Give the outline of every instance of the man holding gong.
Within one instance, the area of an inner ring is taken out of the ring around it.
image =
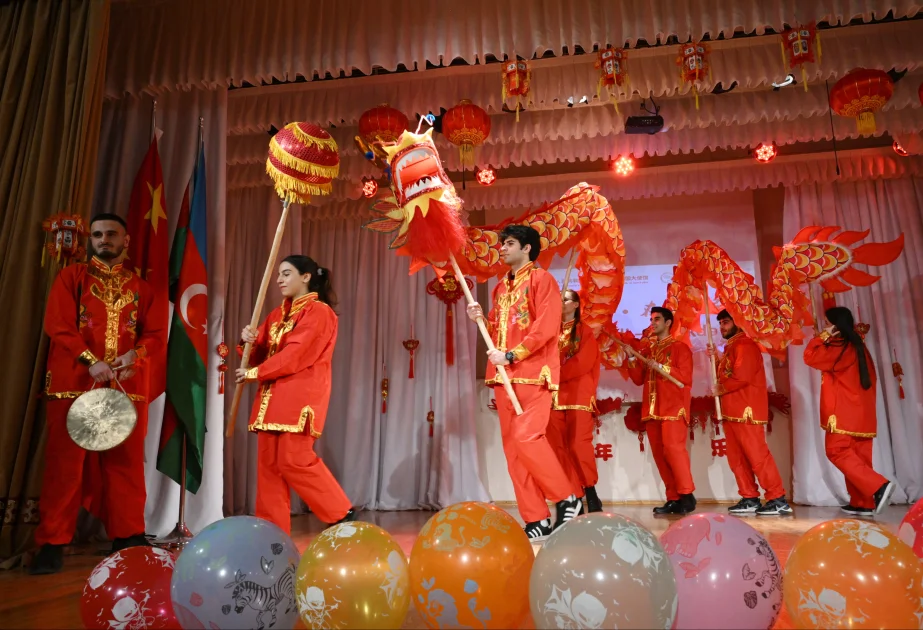
[[[102,486],[102,519],[113,542],[113,552],[133,546],[146,544],[144,512],[146,494],[144,471],[144,442],[147,426],[147,380],[144,368],[145,358],[164,351],[168,329],[164,310],[154,307],[154,290],[131,270],[123,266],[129,242],[125,221],[114,214],[99,214],[90,223],[90,261],[63,268],[54,281],[47,303],[44,328],[50,339],[45,386],[47,435],[44,474],[39,506],[40,520],[34,541],[41,546],[29,569],[31,574],[57,573],[63,567],[63,547],[72,540],[83,495],[84,466],[88,453],[68,432],[68,413],[77,398],[91,389],[111,387],[123,391],[134,404],[138,420],[126,439],[110,449],[104,443],[131,421],[119,420],[132,413],[115,405],[101,403],[99,411],[113,425],[95,436],[100,444],[83,444],[98,452]],[[93,440],[93,430],[85,431],[86,439]]]

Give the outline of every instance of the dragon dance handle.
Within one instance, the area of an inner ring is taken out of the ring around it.
[[[655,362],[650,360],[639,353],[635,350],[631,346],[620,340],[616,340],[627,352],[652,369],[656,371],[664,378],[680,388],[685,388],[684,384],[658,366]]]
[[[501,378],[505,390],[510,400],[517,415],[521,415],[523,411],[519,402],[514,392],[508,375],[503,366],[497,365],[496,369]],[[458,284],[463,289],[468,305],[477,304],[470,291],[463,275],[453,254],[449,253],[449,259],[455,274]],[[488,347],[490,351],[497,350],[484,323],[484,318],[479,318],[476,322],[483,338]]]
[[[703,292],[706,323],[707,341],[710,348],[714,348],[711,324],[710,313],[708,289],[707,281]],[[717,375],[716,358],[713,354],[709,354],[709,360],[712,386],[717,388]],[[719,422],[723,420],[720,400],[720,396],[716,395],[714,396],[716,412],[716,417]]]

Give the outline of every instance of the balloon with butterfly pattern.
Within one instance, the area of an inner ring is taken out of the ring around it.
[[[260,630],[293,628],[299,619],[294,591],[295,573],[299,560],[297,548],[291,538],[277,526],[262,519],[249,516],[236,516],[223,519],[209,526],[193,538],[178,557],[172,580],[171,595],[174,611],[180,624],[185,630],[245,628]]]

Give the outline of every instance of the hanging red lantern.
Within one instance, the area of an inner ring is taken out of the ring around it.
[[[777,154],[777,150],[774,144],[770,142],[771,143],[763,143],[757,146],[753,153],[756,160],[761,163],[767,163],[773,160]]]
[[[859,68],[851,71],[836,83],[830,93],[830,106],[839,116],[857,118],[857,128],[860,134],[873,134],[876,130],[874,113],[880,110],[892,97],[894,88],[893,79],[885,72],[880,70]]]
[[[701,42],[691,42],[680,47],[680,54],[677,59],[677,63],[681,68],[681,78],[684,83],[690,83],[695,97],[696,110],[699,110],[699,93],[697,84],[710,76],[710,65],[708,61],[709,47]]]
[[[377,193],[378,189],[378,185],[376,181],[370,177],[366,176],[361,179],[362,185],[361,189],[364,197],[367,198],[373,198]]]
[[[427,293],[434,296],[446,305],[445,325],[446,365],[454,365],[454,354],[453,312],[455,303],[464,295],[463,289],[454,276],[446,275],[441,278],[437,277],[428,283],[426,287]],[[470,279],[464,278],[470,291],[475,286]]]
[[[407,116],[398,110],[385,104],[379,106],[366,111],[359,118],[359,135],[367,143],[377,142],[382,143],[396,142],[403,131],[407,129],[409,123]]]
[[[476,178],[479,184],[486,186],[492,185],[497,180],[496,172],[489,166],[486,167],[476,172]]]
[[[86,253],[81,240],[88,234],[82,216],[76,215],[58,214],[43,220],[42,228],[46,233],[46,240],[42,255],[42,267],[48,254],[58,262],[63,261],[63,266],[67,266],[73,262],[84,257]]]
[[[449,141],[460,148],[460,158],[462,165],[474,166],[474,148],[480,146],[489,136],[491,128],[491,120],[487,112],[467,99],[462,99],[460,103],[447,111],[442,118],[442,132]]]
[[[807,93],[808,85],[805,64],[815,62],[819,64],[821,59],[821,51],[820,40],[815,21],[809,24],[797,26],[784,30],[781,35],[781,40],[783,67],[787,75],[788,69],[795,69],[797,65],[801,67],[801,76],[804,89]]]
[[[600,76],[597,87],[597,98],[601,100],[601,94],[604,88],[609,99],[614,103],[617,113],[618,111],[618,90],[610,90],[609,88],[614,86],[619,87],[629,83],[627,71],[627,53],[626,49],[609,47],[598,52],[594,67],[600,70]]]
[[[219,363],[217,367],[219,374],[219,394],[223,394],[225,389],[225,374],[228,369],[227,361],[230,351],[226,343],[223,341],[217,345],[216,350],[219,357]]]
[[[502,78],[502,97],[505,102],[512,97],[516,97],[516,121],[519,122],[519,114],[521,107],[521,99],[529,95],[531,87],[531,69],[529,63],[522,60],[513,59],[504,63]]]

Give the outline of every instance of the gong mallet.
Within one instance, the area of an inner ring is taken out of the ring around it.
[[[615,341],[620,344],[627,352],[652,369],[656,371],[667,380],[679,387],[684,388],[684,384],[659,367],[657,363],[645,357],[636,351],[629,345],[618,339]]]

